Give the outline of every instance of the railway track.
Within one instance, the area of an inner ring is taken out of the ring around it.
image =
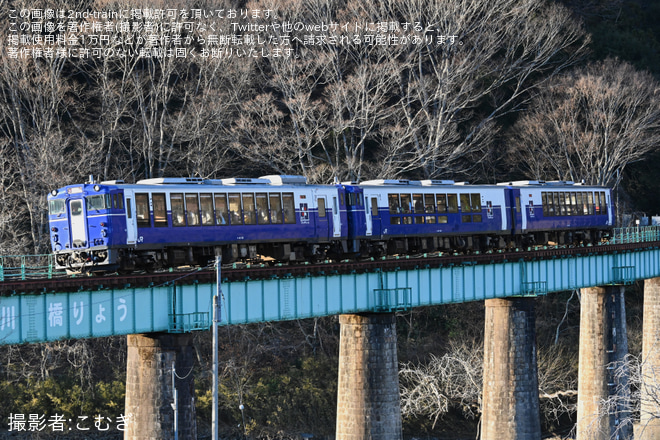
[[[222,268],[222,279],[226,282],[262,279],[321,276],[340,274],[419,269],[458,265],[489,264],[524,260],[528,261],[570,257],[576,255],[604,254],[619,253],[643,249],[651,249],[660,247],[660,241],[639,242],[579,247],[545,247],[506,252],[498,252],[463,255],[453,254],[436,254],[366,260],[290,265],[233,265]],[[213,283],[216,279],[216,270],[209,268],[192,268],[188,270],[179,270],[170,272],[140,273],[125,275],[88,276],[84,275],[43,278],[10,279],[0,283],[0,295],[4,296],[29,293],[33,294],[55,292],[66,292],[88,290],[101,290],[111,288],[132,288],[178,284]]]

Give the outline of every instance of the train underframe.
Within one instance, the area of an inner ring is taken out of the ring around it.
[[[130,247],[114,249],[89,249],[56,254],[57,266],[71,272],[95,272],[149,270],[186,266],[197,266],[204,267],[213,264],[217,255],[221,256],[223,264],[239,262],[250,263],[293,263],[366,258],[376,258],[392,255],[410,255],[439,252],[468,253],[520,249],[536,246],[562,246],[595,245],[608,239],[610,231],[595,229],[582,230],[564,230],[537,232],[522,234],[486,234],[472,235],[396,237],[392,238],[366,237],[359,240],[340,240],[323,243],[304,242],[242,243],[199,246],[177,246],[154,249],[137,249]]]

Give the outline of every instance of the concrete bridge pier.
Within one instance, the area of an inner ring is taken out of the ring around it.
[[[535,326],[534,298],[514,298],[512,299],[489,299],[485,301],[485,324],[483,378],[483,410],[481,424],[481,440],[539,440],[541,435],[539,405]]]
[[[637,440],[651,440],[660,439],[660,305],[660,277],[644,280],[642,363],[642,377],[640,423],[635,429]]]
[[[629,389],[627,371],[622,376],[618,369],[628,352],[624,292],[623,286],[581,288],[581,307],[579,353],[577,424],[576,428],[577,440],[608,440],[613,437],[623,440],[632,438],[632,428],[629,418]],[[609,398],[612,405],[602,404]]]
[[[178,405],[178,439],[197,439],[194,400],[194,384],[192,371],[194,358],[193,357],[192,334],[177,334],[153,333],[127,336],[128,351],[125,408],[124,414],[130,417],[124,433],[124,440],[165,440],[174,439],[174,394],[172,374],[173,365],[178,376],[175,380]]]
[[[340,342],[336,440],[401,440],[402,434],[398,374],[397,339],[394,313],[366,314],[340,315]]]

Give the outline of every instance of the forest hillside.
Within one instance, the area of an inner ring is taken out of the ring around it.
[[[52,189],[86,180],[91,173],[100,180],[185,176],[216,178],[287,174],[304,175],[312,183],[379,178],[444,178],[485,184],[514,179],[570,180],[617,187],[620,212],[660,214],[660,149],[660,86],[660,5],[642,0],[563,1],[539,0],[375,0],[149,1],[138,3],[108,0],[4,0],[0,6],[0,256],[49,253],[46,196]],[[226,437],[291,438],[307,433],[328,438],[334,433],[339,320],[331,318],[222,329],[221,419]],[[397,316],[405,436],[474,438],[480,413],[483,303],[419,309]],[[5,422],[10,413],[120,416],[123,410],[126,354],[125,337],[0,347],[0,418]],[[544,430],[561,434],[575,415],[579,297],[574,291],[537,299],[537,322]],[[195,334],[198,415],[202,434],[210,419],[210,333]],[[638,289],[631,288],[627,296],[631,354],[640,352],[641,303]],[[416,387],[423,377],[434,379],[426,392],[442,398],[423,396]],[[245,404],[245,425],[238,404]]]

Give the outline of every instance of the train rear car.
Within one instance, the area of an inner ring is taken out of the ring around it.
[[[582,183],[577,184],[569,181],[522,181],[503,184],[512,190],[515,208],[511,214],[514,219],[514,232],[521,240],[521,245],[548,244],[564,245],[579,244],[597,244],[607,237],[615,222],[611,188],[596,186],[589,186]]]

